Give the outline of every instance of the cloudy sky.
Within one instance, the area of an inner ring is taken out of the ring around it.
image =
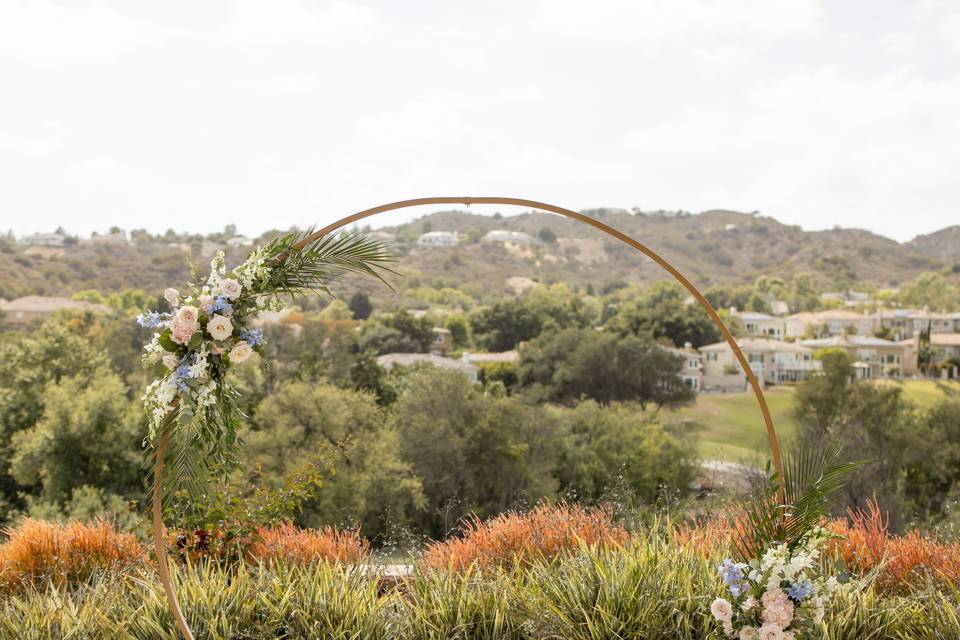
[[[514,195],[576,208],[603,206],[699,211],[718,207],[760,212],[805,228],[862,227],[902,240],[960,222],[960,8],[958,2],[863,0],[561,0],[462,2],[270,1],[61,2],[0,0],[0,229],[20,234],[62,226],[81,235],[111,227],[212,231],[234,221],[242,232],[326,222],[382,202],[428,195]],[[407,211],[378,219],[383,225],[424,213]]]

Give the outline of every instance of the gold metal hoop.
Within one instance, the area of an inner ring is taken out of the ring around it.
[[[429,197],[393,202],[361,211],[345,217],[313,233],[298,244],[298,249],[321,237],[351,224],[384,212],[423,205],[452,204],[470,205],[479,204],[515,205],[555,213],[584,223],[631,246],[657,263],[685,288],[703,308],[718,328],[737,359],[757,399],[766,427],[774,468],[779,477],[784,477],[780,447],[770,411],[761,386],[736,340],[711,304],[696,287],[667,260],[643,244],[624,233],[589,216],[561,207],[531,200],[507,197],[462,197]],[[153,532],[158,565],[158,573],[166,594],[169,606],[185,639],[195,640],[182,612],[169,573],[160,500],[155,495],[153,507]],[[169,425],[162,430],[157,449],[154,486],[161,486],[169,434]],[[784,503],[784,489],[781,481],[778,491],[780,503]]]

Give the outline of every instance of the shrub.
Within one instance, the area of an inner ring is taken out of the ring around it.
[[[9,541],[0,546],[0,584],[9,588],[18,588],[47,581],[59,586],[85,580],[95,574],[123,569],[146,562],[146,551],[133,534],[120,532],[108,521],[101,520],[91,524],[76,522],[65,524],[29,519],[24,519],[18,527],[4,529]]]
[[[869,500],[866,510],[849,511],[849,520],[843,519],[831,521],[830,528],[841,537],[831,543],[830,552],[834,558],[843,562],[849,570],[861,574],[877,571],[876,583],[879,590],[888,593],[910,592],[931,582],[943,584],[960,582],[960,543],[945,543],[932,536],[928,536],[914,530],[902,536],[889,535],[888,530],[889,519],[884,516],[875,500]]]
[[[614,523],[611,509],[606,506],[590,509],[575,505],[560,504],[556,506],[540,505],[527,513],[507,512],[485,522],[475,518],[465,524],[461,537],[429,544],[424,554],[424,562],[427,567],[461,571],[473,565],[480,567],[521,565],[539,560],[548,560],[586,545],[602,548],[621,547],[627,540],[627,532],[620,526]]]
[[[303,564],[318,561],[357,563],[363,560],[369,552],[369,542],[360,536],[359,531],[339,531],[331,527],[320,529],[300,529],[288,523],[275,528],[260,528],[257,542],[251,546],[250,554],[254,559],[265,561],[280,561],[288,563]]]

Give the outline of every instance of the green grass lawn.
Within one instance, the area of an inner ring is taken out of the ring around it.
[[[700,452],[704,458],[763,465],[768,455],[766,431],[757,401],[752,392],[721,394],[700,394],[693,405],[664,413],[668,422],[688,424],[700,437]],[[960,383],[928,380],[909,380],[905,381],[886,381],[878,383],[900,386],[908,398],[923,408],[949,396],[960,396]],[[791,415],[793,387],[775,387],[764,391],[780,440],[789,440],[796,430],[796,424]]]

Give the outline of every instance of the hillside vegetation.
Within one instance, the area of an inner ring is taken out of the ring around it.
[[[876,287],[896,286],[926,271],[943,271],[960,283],[960,227],[951,227],[902,244],[863,230],[839,229],[809,232],[765,216],[727,211],[710,211],[695,215],[684,213],[643,213],[598,209],[586,213],[637,238],[668,259],[700,286],[752,284],[760,275],[786,277],[807,272],[827,290],[853,286]],[[469,294],[511,292],[510,279],[519,277],[541,282],[559,282],[600,288],[619,281],[647,283],[667,278],[659,267],[622,244],[579,222],[544,213],[528,213],[507,217],[485,216],[458,211],[432,213],[410,223],[382,230],[396,236],[394,246],[405,285],[460,288]],[[4,245],[0,254],[0,297],[7,299],[28,294],[69,295],[87,288],[106,292],[133,288],[157,293],[171,282],[182,282],[190,276],[183,257],[188,254],[202,263],[217,246],[198,236],[166,236],[158,239],[137,231],[132,245],[76,244],[57,250],[27,250],[21,245]],[[493,229],[521,231],[537,237],[543,232],[548,241],[531,247],[479,242],[480,236]],[[458,247],[417,247],[419,234],[429,231],[456,231],[463,237]],[[361,287],[372,293],[387,294],[383,286],[357,279],[345,282],[345,291]],[[247,250],[235,247],[227,252],[239,257]]]

